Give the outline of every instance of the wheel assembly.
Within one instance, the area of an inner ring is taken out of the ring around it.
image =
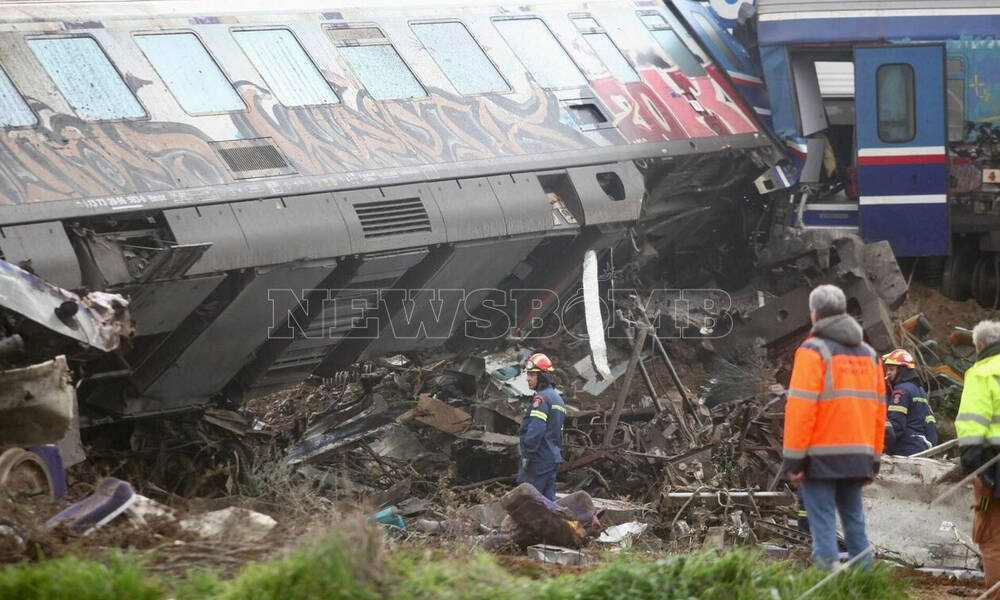
[[[1000,303],[1000,265],[997,261],[997,255],[992,253],[980,254],[973,270],[971,286],[972,295],[983,308],[991,308]]]
[[[975,245],[966,244],[956,247],[954,251],[945,261],[941,281],[941,288],[943,293],[952,300],[963,301],[972,297],[972,288],[973,272],[980,254]]]
[[[54,491],[54,486],[51,474],[42,459],[35,453],[18,448],[9,448],[0,455],[0,487],[10,496],[22,498],[28,498],[42,496],[53,497]]]

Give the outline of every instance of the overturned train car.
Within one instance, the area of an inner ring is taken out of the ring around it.
[[[727,73],[714,65],[671,4],[636,1],[538,1],[529,5],[449,2],[418,7],[387,2],[194,2],[180,1],[6,3],[0,21],[0,254],[68,290],[110,290],[128,296],[138,335],[129,346],[87,364],[79,393],[82,413],[92,419],[149,416],[243,397],[332,372],[359,359],[438,346],[475,326],[496,331],[497,320],[524,331],[553,305],[551,293],[522,292],[498,303],[497,290],[564,290],[575,284],[584,251],[637,246],[639,236],[663,253],[693,240],[715,219],[734,216],[730,200],[781,157],[751,108],[740,100]]]

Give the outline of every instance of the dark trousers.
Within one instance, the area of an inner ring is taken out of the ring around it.
[[[555,501],[555,487],[558,464],[540,465],[536,465],[529,463],[527,469],[521,468],[516,479],[517,483],[529,483],[535,487],[543,496],[551,501]]]

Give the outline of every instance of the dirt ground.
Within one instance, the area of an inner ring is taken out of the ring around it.
[[[982,307],[973,299],[957,302],[946,297],[937,289],[928,287],[915,281],[910,286],[906,302],[895,312],[902,321],[921,312],[925,315],[933,327],[929,335],[943,347],[948,346],[948,335],[956,326],[971,329],[979,321],[997,316],[992,309]]]
[[[915,600],[938,600],[950,598],[976,598],[986,589],[984,583],[980,581],[961,581],[940,577],[936,577],[914,570],[906,570],[906,576],[911,582],[910,596]]]

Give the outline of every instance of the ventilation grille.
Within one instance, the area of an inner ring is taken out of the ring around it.
[[[408,198],[403,199],[357,203],[353,206],[361,223],[365,239],[370,239],[388,236],[432,231],[427,212],[419,198]]]
[[[257,139],[224,141],[211,143],[215,148],[236,179],[260,177],[266,177],[291,174],[296,172],[277,148],[266,137]]]

